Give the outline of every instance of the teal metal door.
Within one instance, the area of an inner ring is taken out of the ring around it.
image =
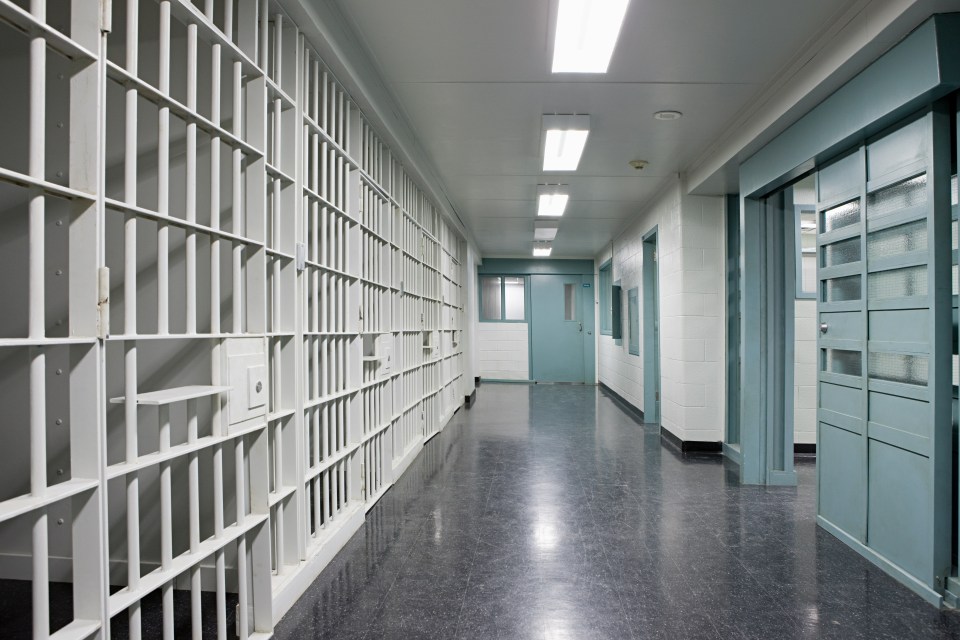
[[[932,112],[875,140],[821,170],[818,176],[819,383],[818,414],[818,522],[932,602],[939,602],[950,566],[951,519],[951,316],[950,175],[949,123],[943,114]]]
[[[579,275],[531,275],[531,378],[536,381],[547,382],[586,382],[584,338],[586,330],[593,328],[585,326],[582,303],[583,289],[583,278]]]

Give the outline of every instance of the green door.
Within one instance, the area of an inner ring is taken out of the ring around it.
[[[584,277],[577,275],[531,275],[531,379],[541,382],[586,382],[584,337],[589,329],[592,333],[592,317],[589,326],[584,320],[582,297],[587,294],[592,294],[592,290],[584,292]]]
[[[938,601],[950,563],[951,344],[950,292],[949,121],[930,112],[821,169],[818,176],[819,381],[818,388],[818,516],[820,523],[930,600]]]

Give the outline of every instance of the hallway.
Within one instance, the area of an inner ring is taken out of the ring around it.
[[[798,464],[799,488],[740,487],[735,466],[719,457],[684,458],[661,443],[657,428],[640,425],[597,386],[484,385],[479,389],[475,407],[460,412],[368,514],[367,521],[276,628],[276,638],[527,638],[550,639],[631,638],[959,638],[960,617],[936,610],[815,525],[814,464]]]

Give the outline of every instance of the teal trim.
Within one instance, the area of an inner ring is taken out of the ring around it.
[[[503,273],[519,275],[532,275],[536,274],[549,275],[594,275],[595,264],[593,260],[539,259],[524,259],[486,258],[478,267],[478,274],[485,275],[497,275]]]
[[[801,215],[804,213],[815,213],[817,208],[813,205],[794,205],[794,243],[795,265],[796,299],[817,299],[817,291],[815,286],[814,291],[804,291],[802,272],[803,274],[802,259],[803,259],[801,229]]]
[[[739,465],[741,458],[739,450],[740,436],[739,422],[740,390],[739,378],[740,374],[740,308],[739,304],[740,296],[739,290],[740,282],[739,268],[740,262],[740,200],[738,195],[731,195],[726,197],[726,261],[727,295],[726,302],[727,324],[726,330],[727,334],[726,394],[727,400],[725,439],[725,445],[733,445],[737,446],[735,458],[729,455]]]
[[[640,355],[639,300],[639,289],[635,287],[628,291],[628,352],[633,355]]]
[[[586,384],[595,384],[597,380],[596,373],[596,340],[594,335],[595,327],[595,294],[594,273],[581,276],[582,316],[584,331],[584,360],[585,380]]]
[[[743,163],[740,168],[740,194],[754,199],[789,183],[823,163],[935,101],[960,88],[960,14],[944,14],[931,17],[903,40]]]
[[[659,322],[660,318],[659,289],[659,274],[657,257],[658,239],[658,227],[656,226],[642,236],[642,242],[643,348],[643,374],[644,383],[643,396],[644,402],[643,411],[646,423],[655,424],[660,423],[660,396],[661,386],[660,363],[660,337]]]
[[[612,336],[612,314],[611,299],[612,277],[612,258],[601,265],[599,269],[599,298],[600,334],[605,335]]]
[[[943,596],[922,583],[913,576],[907,573],[875,551],[847,533],[839,527],[821,516],[817,516],[817,524],[842,541],[863,557],[892,576],[926,601],[939,608],[943,603]]]

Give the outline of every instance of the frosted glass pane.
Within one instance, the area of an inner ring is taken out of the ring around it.
[[[822,296],[822,301],[827,302],[837,302],[858,300],[861,299],[861,275],[856,275],[839,278],[831,279],[824,281],[824,286]]]
[[[574,284],[564,284],[564,320],[571,321],[576,320],[576,292]]]
[[[835,349],[824,349],[822,352],[822,360],[821,367],[823,371],[833,373],[856,376],[862,376],[862,355],[860,351],[856,351]]]
[[[875,301],[916,296],[926,296],[928,289],[928,271],[926,265],[872,273],[868,275],[868,299]]]
[[[828,232],[855,224],[860,223],[860,200],[855,200],[823,211],[821,214],[821,232]]]
[[[822,261],[822,266],[828,267],[861,261],[861,236],[857,237],[826,245],[822,249],[823,254]]]
[[[817,275],[816,254],[803,254],[801,261],[801,291],[808,293],[816,293],[817,281]]]
[[[926,250],[928,245],[927,220],[923,219],[868,234],[867,240],[868,250],[868,259],[872,260],[889,256],[915,251]]]
[[[525,320],[525,302],[524,287],[525,283],[523,278],[514,278],[507,277],[503,278],[504,286],[505,310],[504,319],[509,320]]]
[[[481,277],[481,318],[487,320],[501,320],[501,277]]]
[[[889,186],[868,195],[867,206],[867,217],[872,218],[889,214],[906,208],[923,204],[927,202],[927,176],[924,174]]]
[[[869,377],[873,379],[924,386],[928,385],[929,371],[929,361],[927,356],[890,353],[869,353]]]

